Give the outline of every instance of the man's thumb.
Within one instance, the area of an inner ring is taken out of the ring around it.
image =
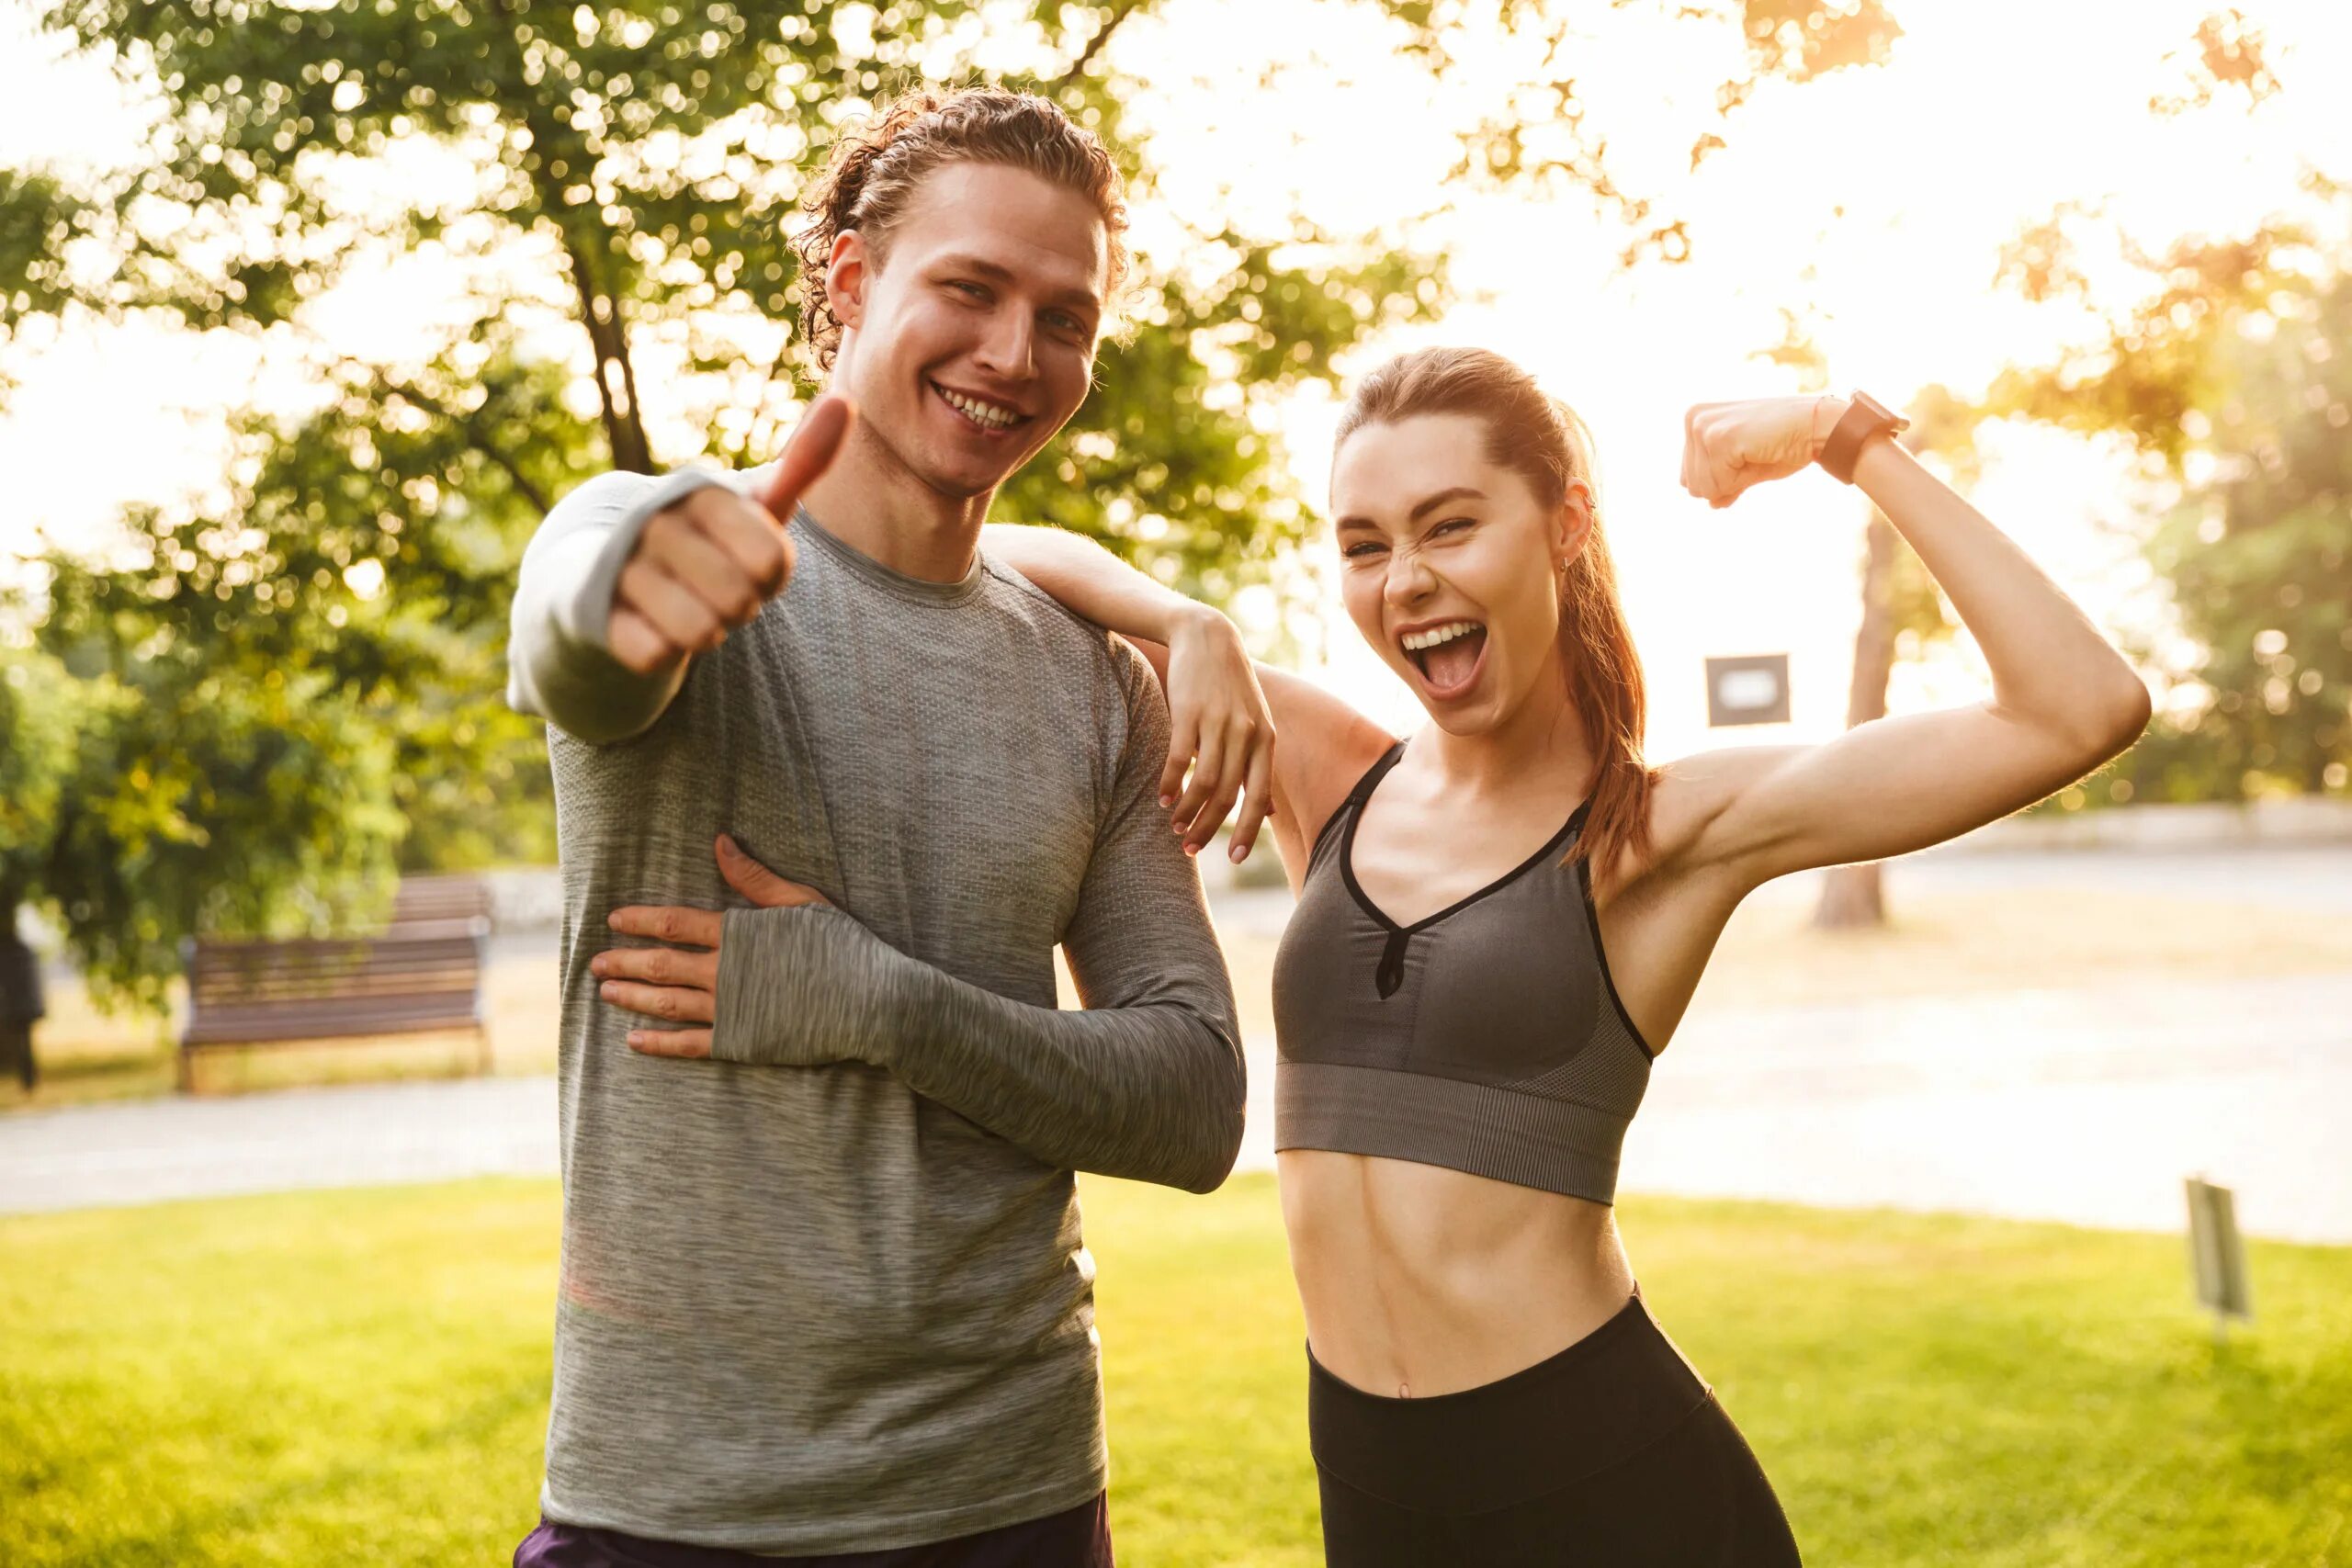
[[[846,398],[830,393],[813,402],[789,442],[761,500],[779,523],[789,523],[804,491],[832,463],[854,420],[854,407]]]

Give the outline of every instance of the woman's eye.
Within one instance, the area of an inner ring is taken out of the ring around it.
[[[1450,530],[1460,528],[1466,529],[1473,525],[1473,520],[1462,518],[1449,520],[1440,525],[1431,531],[1433,536],[1444,534]]]
[[[985,289],[977,284],[964,281],[951,282],[949,287],[965,294],[969,298],[978,299],[987,298]]]
[[[1377,550],[1380,547],[1374,544],[1364,543],[1347,547],[1341,551],[1344,558],[1355,558],[1370,551]]]

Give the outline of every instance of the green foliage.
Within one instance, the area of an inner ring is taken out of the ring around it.
[[[1453,67],[1457,48],[1468,39],[1476,54],[1490,60],[1495,35],[1511,35],[1526,64],[1519,79],[1498,94],[1495,108],[1464,130],[1453,184],[1584,192],[1632,234],[1621,255],[1622,265],[1689,260],[1691,242],[1684,221],[1658,209],[1657,197],[1623,186],[1612,169],[1606,130],[1588,123],[1577,78],[1590,69],[1591,21],[1605,7],[1596,0],[1377,0],[1380,8],[1403,28],[1402,47],[1441,74]],[[1695,115],[1684,133],[1692,135],[1690,169],[1725,146],[1725,121],[1770,81],[1801,84],[1847,67],[1883,63],[1902,30],[1885,0],[1608,0],[1606,10],[1654,9],[1689,24],[1737,31],[1747,70],[1717,85],[1711,111]]]
[[[56,796],[39,881],[101,986],[152,998],[180,936],[214,923],[269,930],[327,915],[390,862],[433,867],[549,853],[552,823],[538,731],[501,705],[503,632],[518,551],[546,506],[583,476],[610,468],[648,470],[706,455],[737,466],[772,455],[816,384],[798,335],[789,229],[803,180],[865,104],[901,85],[993,78],[1047,94],[1118,151],[1137,207],[1152,202],[1153,168],[1120,133],[1127,83],[1108,67],[1107,42],[1153,0],[984,7],[969,0],[899,0],[872,8],[777,0],[404,5],[387,0],[51,0],[48,26],[113,66],[155,117],[138,161],[89,177],[0,168],[0,348],[41,317],[103,322],[157,312],[197,332],[240,333],[311,374],[322,396],[294,414],[237,416],[221,492],[125,513],[120,541],[96,558],[51,556],[41,642],[80,682],[71,707],[96,760]],[[1001,515],[1076,528],[1216,603],[1258,581],[1311,524],[1273,435],[1270,406],[1384,325],[1432,316],[1449,299],[1444,266],[1385,236],[1234,232],[1211,213],[1192,218],[1181,254],[1138,256],[1132,329],[1104,350],[1096,393],[1053,448],[1006,488]],[[1410,6],[1371,0],[1405,22],[1440,73],[1449,29],[1502,24],[1533,40],[1537,79],[1464,143],[1485,182],[1580,180],[1661,234],[1673,228],[1612,185],[1594,146],[1563,154],[1544,142],[1565,13],[1528,4]],[[335,289],[424,254],[462,273],[469,294],[399,353],[364,363],[315,340],[311,308]],[[1878,54],[1892,31],[1879,0],[1749,0],[1711,20],[1743,29],[1755,72],[1796,80]]]
[[[2143,542],[2148,562],[2167,583],[2191,650],[2184,661],[2160,647],[2139,650],[2180,687],[2141,745],[2119,765],[2110,798],[2228,799],[2271,792],[2343,790],[2352,771],[2352,188],[2321,186],[2339,220],[2332,229],[2276,223],[2247,238],[2186,241],[2161,258],[2141,258],[2155,287],[2096,346],[2056,365],[2009,373],[1993,389],[1992,412],[2023,413],[2090,434],[2118,433],[2142,455],[2158,513]]]
[[[77,728],[67,675],[57,662],[39,653],[0,649],[0,940],[12,931],[15,911],[28,895],[43,864],[65,780],[72,770]]]

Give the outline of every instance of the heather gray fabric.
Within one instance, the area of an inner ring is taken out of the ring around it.
[[[510,700],[549,719],[563,870],[560,1089],[565,1209],[544,1512],[556,1521],[775,1554],[843,1553],[946,1539],[1073,1507],[1105,1484],[1099,1359],[1073,1166],[1204,1190],[1221,1180],[1238,1149],[1244,1074],[1228,981],[1192,865],[1154,800],[1169,737],[1165,703],[1145,661],[986,556],[955,584],[903,577],[798,518],[798,565],[786,592],[674,683],[628,677],[601,648],[613,579],[650,507],[678,492],[638,475],[595,479],[557,507],[529,547],[516,600]],[[632,1017],[600,1003],[587,960],[612,943],[605,915],[629,902],[726,908],[715,1061],[653,1059],[626,1049]],[[749,911],[718,874],[712,840],[723,829],[780,874],[815,886],[841,908]],[[1057,1012],[1052,952],[1060,942],[1090,1011]],[[698,479],[755,488],[762,473]]]
[[[1399,740],[1366,773],[1320,832],[1272,975],[1278,1043],[1275,1148],[1321,1148],[1436,1165],[1603,1203],[1612,1202],[1622,1141],[1647,1085],[1652,1058],[1618,999],[1597,933],[1586,861],[1560,864],[1585,819],[1585,806],[1529,861],[1476,893],[1407,928],[1395,924],[1363,892],[1351,872],[1353,837],[1365,799],[1405,750]]]

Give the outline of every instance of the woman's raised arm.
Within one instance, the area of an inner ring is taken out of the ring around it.
[[[2083,776],[2132,744],[2150,716],[2149,694],[2129,664],[2016,544],[1891,438],[1876,437],[1860,448],[1852,479],[1911,545],[1976,640],[1992,672],[1993,693],[1977,704],[1865,723],[1822,745],[1718,750],[1672,766],[1701,809],[1683,818],[1679,856],[1689,865],[1737,866],[1747,886],[1798,869],[1884,858],[1924,848],[2006,816]],[[1813,460],[1845,406],[1840,399],[1788,399],[1696,407],[1690,415],[1683,479],[1692,493],[1724,506],[1751,484],[1789,473]]]

